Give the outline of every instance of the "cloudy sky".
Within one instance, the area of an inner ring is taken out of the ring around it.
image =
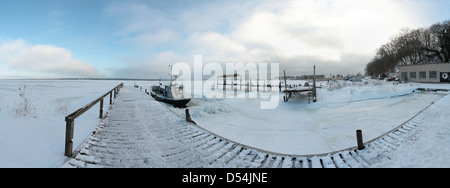
[[[311,74],[312,66],[316,65],[319,74],[342,74],[363,72],[366,64],[375,54],[376,48],[385,43],[402,28],[419,28],[450,19],[450,1],[446,0],[247,0],[182,0],[178,1],[158,0],[145,1],[141,0],[0,0],[0,79],[11,78],[66,78],[79,77],[86,78],[95,77],[118,78],[151,78],[168,77],[169,64],[180,62],[193,63],[195,55],[203,55],[203,63],[280,63],[280,70],[286,70],[289,75]]]

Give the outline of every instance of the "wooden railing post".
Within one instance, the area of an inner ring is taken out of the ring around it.
[[[112,90],[109,95],[110,95],[110,106],[112,103]]]
[[[103,97],[100,101],[100,111],[99,118],[103,118],[103,100],[104,102]]]
[[[73,141],[72,142],[73,137],[74,127],[74,120],[69,118],[66,118],[66,131],[65,148],[65,156],[70,157],[72,157]]]

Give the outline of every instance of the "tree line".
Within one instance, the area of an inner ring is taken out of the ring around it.
[[[398,66],[426,64],[441,63],[450,62],[450,20],[448,20],[443,22],[435,24],[427,28],[411,29],[406,29],[408,28],[401,29],[400,33],[392,37],[389,42],[377,49],[375,57],[366,65],[365,71],[366,75],[375,76],[385,73],[393,72]]]

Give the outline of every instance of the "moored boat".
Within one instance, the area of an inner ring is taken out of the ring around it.
[[[183,94],[183,86],[178,86],[170,84],[164,86],[161,84],[156,86],[152,86],[150,94],[155,100],[163,102],[170,104],[172,104],[174,107],[185,108],[187,103],[189,103],[191,99],[189,98],[185,98]]]

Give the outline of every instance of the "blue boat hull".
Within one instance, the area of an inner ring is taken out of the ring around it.
[[[191,99],[182,98],[184,99],[182,99],[168,98],[161,95],[156,94],[153,92],[151,92],[151,96],[156,99],[155,100],[170,104],[171,104],[175,107],[181,108],[185,108],[187,103],[189,103]]]

